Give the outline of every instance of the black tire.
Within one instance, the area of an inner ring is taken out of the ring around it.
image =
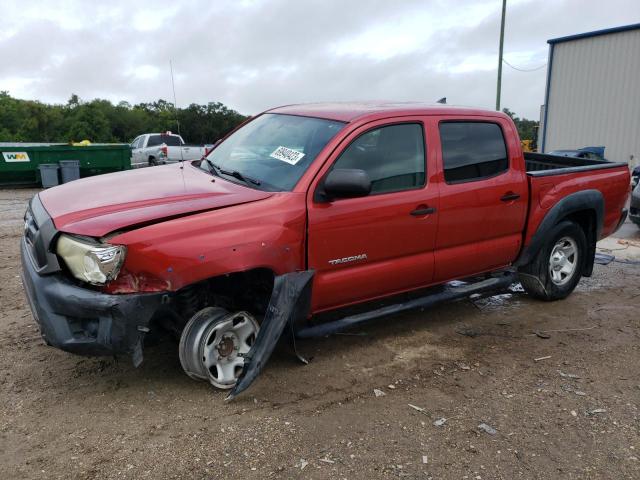
[[[586,237],[582,228],[574,222],[568,221],[562,221],[549,232],[547,243],[542,247],[531,263],[519,269],[520,282],[527,293],[533,297],[541,300],[552,301],[566,298],[576,287],[581,278],[588,249]],[[564,279],[553,279],[551,273],[551,255],[556,245],[562,239],[571,239],[575,244],[577,251],[574,258],[575,267],[572,273],[567,275]]]
[[[157,160],[153,157],[149,157],[148,161],[148,165],[151,166],[156,166],[158,165]]]

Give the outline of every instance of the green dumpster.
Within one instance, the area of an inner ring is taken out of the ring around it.
[[[78,160],[80,164],[80,176],[83,177],[131,169],[131,150],[129,144],[92,144],[85,146],[74,146],[67,144],[35,143],[0,143],[0,185],[31,185],[40,183],[39,165],[57,163],[62,160]]]

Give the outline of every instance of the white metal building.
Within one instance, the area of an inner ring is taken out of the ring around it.
[[[625,26],[564,37],[549,40],[549,55],[545,102],[541,114],[541,123],[538,143],[540,151],[545,152],[561,149],[574,149],[589,146],[605,146],[605,157],[612,161],[627,162],[631,165],[640,164],[640,24]]]

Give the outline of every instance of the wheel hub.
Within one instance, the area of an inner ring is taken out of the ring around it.
[[[218,352],[221,357],[228,357],[234,352],[235,348],[235,343],[233,337],[228,334],[221,339],[216,348]]]
[[[556,242],[551,252],[549,260],[549,271],[552,283],[561,286],[570,282],[576,272],[578,264],[578,249],[577,244],[573,238],[567,237],[563,237]]]

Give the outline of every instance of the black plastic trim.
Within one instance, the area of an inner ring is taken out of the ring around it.
[[[25,215],[25,240],[27,243],[27,250],[33,262],[33,265],[39,275],[44,275],[54,273],[61,270],[57,255],[53,252],[52,248],[59,233],[54,224],[52,219],[44,207],[38,195],[35,195],[31,200],[27,211]]]
[[[312,282],[314,275],[314,270],[308,270],[297,272],[292,272],[275,277],[271,299],[254,344],[245,357],[243,369],[235,386],[225,400],[231,400],[249,387],[261,372],[270,357],[286,326],[290,326],[292,334],[307,317],[309,313],[311,304]]]
[[[496,277],[485,279],[480,281],[459,286],[446,285],[443,290],[436,290],[424,296],[408,301],[383,307],[373,310],[348,316],[333,321],[310,326],[297,331],[295,335],[299,338],[312,338],[326,336],[377,319],[402,312],[423,308],[429,308],[441,303],[466,298],[471,295],[505,289],[518,279],[515,273],[508,271]]]
[[[534,177],[541,177],[574,173],[596,170],[607,169],[622,167],[627,167],[627,164],[619,162],[607,162],[591,165],[559,168],[540,171],[533,171],[527,172],[527,175]]]
[[[543,246],[551,229],[567,216],[574,213],[587,210],[594,211],[596,218],[596,232],[594,242],[600,238],[601,232],[603,227],[605,206],[604,202],[604,198],[601,192],[597,190],[592,189],[577,192],[569,195],[563,198],[555,205],[551,208],[539,225],[537,231],[535,232],[529,245],[525,247],[514,264],[516,266],[522,266],[530,263]],[[585,270],[589,266],[585,263]]]

